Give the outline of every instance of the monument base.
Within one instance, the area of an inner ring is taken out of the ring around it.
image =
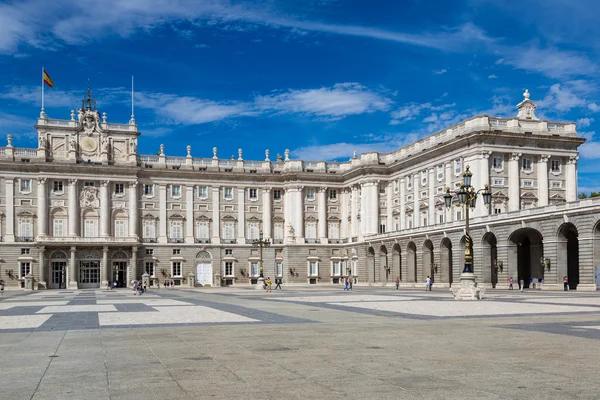
[[[67,289],[78,289],[78,282],[76,281],[69,281],[68,284]]]
[[[257,279],[257,283],[255,286],[255,290],[264,290],[265,286],[264,287],[265,282],[265,278],[264,277],[260,277]]]
[[[477,283],[475,281],[475,275],[472,273],[465,273],[463,272],[460,277],[460,287],[455,287],[450,289],[453,295],[455,300],[481,300],[485,292],[484,288],[477,287]]]

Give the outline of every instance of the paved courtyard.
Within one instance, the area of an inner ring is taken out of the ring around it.
[[[138,297],[128,290],[70,290],[35,292],[7,292],[0,300],[0,398],[5,399],[364,399],[600,399],[599,361],[600,347],[600,297],[597,293],[518,291],[488,291],[489,299],[477,302],[454,302],[447,290],[434,291],[355,287],[351,293],[334,288],[287,288],[269,293],[243,288],[154,290]]]

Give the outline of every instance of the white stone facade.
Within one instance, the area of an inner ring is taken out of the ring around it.
[[[272,242],[263,255],[265,276],[280,277],[287,283],[313,283],[336,282],[346,276],[354,276],[357,282],[373,281],[364,271],[364,240],[383,235],[406,234],[424,227],[440,231],[464,218],[464,210],[457,204],[446,210],[443,200],[445,189],[459,186],[466,164],[473,173],[473,186],[480,188],[489,183],[493,193],[492,204],[488,209],[480,201],[472,214],[474,221],[485,216],[575,201],[577,194],[577,147],[585,141],[577,136],[576,124],[543,121],[534,117],[535,104],[526,92],[515,119],[479,115],[390,153],[365,153],[346,162],[303,161],[291,159],[289,151],[272,159],[267,149],[264,161],[246,161],[240,148],[237,159],[219,159],[216,147],[211,158],[193,158],[190,145],[184,158],[167,156],[163,144],[156,155],[138,155],[137,148],[140,133],[133,117],[129,124],[108,124],[106,114],[99,114],[89,91],[79,111],[68,120],[48,119],[45,114],[37,120],[38,149],[15,148],[9,135],[7,146],[0,148],[0,181],[1,245],[0,276],[10,287],[22,284],[25,274],[32,273],[39,287],[96,287],[112,279],[129,282],[147,271],[155,281],[174,280],[179,283],[236,284],[254,282],[259,272],[260,250],[251,244],[262,234]]]

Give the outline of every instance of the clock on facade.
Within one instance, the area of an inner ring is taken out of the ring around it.
[[[81,147],[83,151],[88,152],[92,152],[96,150],[97,148],[97,141],[91,137],[86,137],[82,139],[81,143]]]

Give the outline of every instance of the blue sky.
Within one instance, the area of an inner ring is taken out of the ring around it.
[[[246,159],[263,159],[265,149],[270,148],[272,158],[289,147],[292,157],[315,160],[348,159],[354,151],[389,151],[478,113],[512,117],[526,87],[538,105],[537,116],[544,119],[578,121],[578,130],[590,141],[580,148],[579,183],[582,190],[600,190],[599,177],[600,130],[600,100],[598,75],[600,62],[600,25],[595,21],[600,12],[599,2],[576,0],[487,1],[361,0],[110,0],[94,3],[65,1],[23,0],[0,2],[0,135],[13,134],[16,146],[36,145],[34,125],[40,106],[40,71],[43,64],[55,83],[55,88],[46,92],[46,111],[51,118],[69,118],[70,110],[79,106],[89,79],[100,111],[107,113],[109,122],[126,123],[130,116],[130,75],[136,75],[136,118],[143,136],[138,151],[153,155],[164,142],[167,155],[185,155],[185,146],[190,144],[195,157],[211,157],[213,145],[219,148],[219,156],[228,158],[242,148]]]

